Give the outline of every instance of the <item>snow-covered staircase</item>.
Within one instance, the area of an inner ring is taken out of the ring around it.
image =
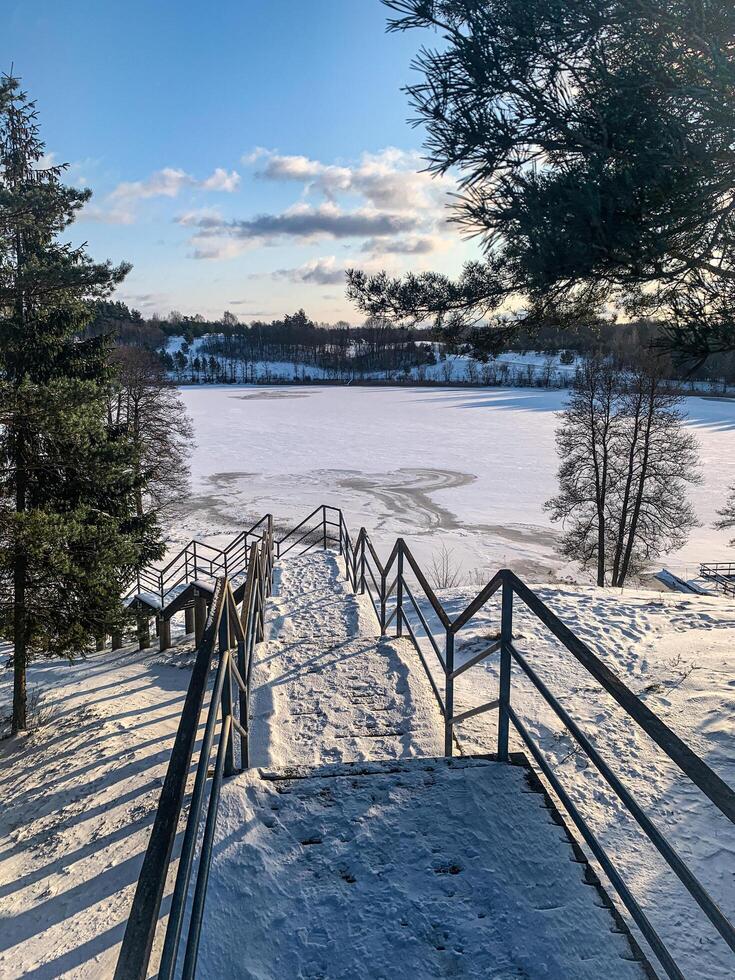
[[[341,574],[336,556],[328,552],[313,552],[302,557],[284,561],[275,569],[274,592],[269,602],[269,638],[255,661],[251,705],[251,765],[316,765],[329,762],[441,755],[442,751],[443,723],[425,674],[416,670],[409,642],[375,635],[375,621],[366,598],[353,595]]]
[[[366,607],[344,586],[335,557],[324,551],[280,564],[270,611],[270,638],[257,649],[251,707],[251,761],[254,767],[223,784],[197,972],[200,977],[310,977],[353,978],[466,976],[584,978],[640,978],[646,974],[629,938],[530,770],[479,758],[442,759],[443,722],[423,671],[415,669],[408,641],[377,637]]]

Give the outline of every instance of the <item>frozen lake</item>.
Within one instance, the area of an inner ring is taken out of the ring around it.
[[[222,540],[270,510],[280,524],[295,523],[321,502],[342,506],[351,530],[364,524],[380,548],[389,547],[398,535],[405,537],[420,558],[428,561],[444,542],[467,580],[508,565],[534,582],[570,575],[572,570],[554,554],[555,530],[542,506],[556,490],[555,414],[564,404],[565,392],[557,390],[284,386],[280,387],[182,387],[183,398],[194,421],[197,443],[192,459],[193,493],[190,507],[174,533],[178,541],[195,536]],[[735,400],[712,398],[686,398],[686,411],[700,444],[704,483],[690,492],[701,523],[685,548],[660,562],[680,574],[694,574],[700,560],[722,560],[732,555],[727,534],[711,527],[729,485],[735,482]]]

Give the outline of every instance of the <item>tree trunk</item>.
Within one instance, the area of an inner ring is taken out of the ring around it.
[[[624,573],[621,578],[621,563],[623,556],[627,519],[633,482],[637,444],[640,431],[642,399],[640,391],[636,401],[633,419],[634,428],[631,437],[628,459],[628,468],[619,521],[617,539],[612,574],[612,585],[616,587],[622,586],[624,579]]]
[[[13,599],[14,685],[12,719],[12,733],[27,729],[27,700],[26,677],[27,653],[27,621],[26,600],[27,578],[27,559],[22,546],[16,539],[13,567]],[[16,471],[16,511],[21,514],[26,508],[26,478],[23,465],[24,447],[22,436],[16,431],[13,440],[13,453]]]
[[[655,382],[652,380],[649,395],[649,403],[643,447],[643,452],[636,496],[631,517],[630,525],[618,581],[618,585],[622,587],[628,573],[633,547],[635,540],[642,501],[647,478],[651,444],[651,433],[656,407]]]

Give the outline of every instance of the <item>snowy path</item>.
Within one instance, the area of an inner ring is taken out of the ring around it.
[[[366,598],[353,596],[333,555],[321,552],[285,561],[277,568],[275,593],[269,604],[270,639],[259,647],[255,663],[251,715],[252,764],[257,765],[312,765],[329,762],[441,755],[443,750],[442,720],[432,692],[411,646],[405,641],[379,640],[376,620]]]
[[[540,796],[529,789],[523,769],[481,761],[426,758],[443,754],[441,716],[413,649],[404,641],[379,639],[372,611],[348,590],[334,555],[318,553],[282,563],[270,612],[270,637],[256,652],[250,736],[255,768],[224,783],[198,967],[200,977],[265,978],[501,977],[640,978],[644,975],[596,890],[587,885],[564,832],[552,820]]]
[[[563,830],[553,821],[540,796],[529,788],[523,768],[471,760],[415,759],[403,762],[324,767],[298,778],[261,777],[256,769],[228,781],[223,794],[198,969],[201,980],[220,978],[323,978],[327,980],[380,980],[386,978],[482,977],[569,980],[643,980],[645,974],[595,888],[588,885]]]

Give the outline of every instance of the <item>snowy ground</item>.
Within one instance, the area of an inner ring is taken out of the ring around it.
[[[444,540],[454,549],[468,579],[477,567],[483,580],[500,565],[509,565],[537,584],[569,573],[553,554],[553,532],[540,508],[554,488],[554,414],[564,398],[560,392],[502,389],[184,388],[199,440],[194,459],[195,497],[175,536],[182,541],[194,535],[223,540],[269,509],[285,524],[325,500],[343,504],[351,529],[366,524],[383,555],[397,534],[405,535],[425,564]],[[74,664],[42,663],[31,667],[30,682],[43,725],[25,737],[0,743],[0,977],[110,977],[188,678],[172,658],[127,650]],[[733,754],[735,603],[728,600],[547,584],[541,591],[549,605],[734,786]],[[276,602],[272,612],[282,633],[255,703],[259,714],[253,742],[265,764],[278,764],[292,752],[299,762],[318,761],[312,735],[336,751],[332,759],[360,757],[375,740],[375,721],[391,719],[377,734],[386,757],[429,751],[437,733],[406,642],[372,645],[354,637],[345,619],[342,653],[327,655],[307,589],[299,619],[313,626],[306,647],[317,674],[327,664],[341,680],[365,676],[364,700],[346,698],[325,683],[331,709],[289,717],[283,706],[289,683],[275,683],[297,654],[295,629]],[[731,828],[722,825],[697,793],[683,788],[645,739],[631,735],[614,707],[519,610],[515,630],[518,643],[648,805],[729,916],[735,915],[735,844]],[[556,757],[570,789],[611,849],[628,849],[635,884],[682,941],[693,929],[705,936],[700,950],[684,959],[687,976],[716,980],[733,975],[728,955],[639,838],[629,834],[607,793],[538,699],[515,680],[513,697],[543,748]],[[735,401],[688,399],[689,419],[701,442],[706,483],[692,494],[703,523],[685,550],[663,562],[682,575],[700,559],[726,559],[725,536],[709,527],[729,483],[735,482]],[[494,696],[495,664],[468,671],[457,690],[460,709]],[[498,630],[496,610],[491,607],[460,635],[459,654],[469,654]],[[494,719],[485,715],[466,724],[459,736],[466,752],[494,748]],[[0,716],[9,714],[11,671],[0,671]],[[449,608],[460,609],[475,590],[468,586],[445,595]]]
[[[539,594],[555,613],[609,665],[637,695],[725,779],[735,787],[735,759],[732,754],[735,708],[733,653],[735,646],[735,601],[714,597],[687,597],[632,590],[622,594],[580,586],[539,588]],[[675,847],[731,921],[735,920],[735,828],[672,764],[516,598],[514,612],[514,639],[519,649]],[[514,670],[511,698],[525,724],[601,840],[635,888],[653,922],[682,963],[686,976],[723,980],[733,975],[733,956],[591,764],[519,669]],[[455,689],[455,708],[459,713],[498,696],[498,655],[461,674]],[[457,665],[486,647],[499,633],[499,600],[494,599],[456,636]],[[495,745],[497,718],[493,713],[476,716],[454,729],[463,751],[473,755]],[[472,590],[448,590],[439,596],[451,619],[460,613],[474,596]],[[433,628],[435,616],[425,602],[423,609]],[[436,663],[427,641],[423,641],[428,661]],[[703,937],[693,950],[690,942],[692,934]]]
[[[269,510],[284,524],[299,520],[322,501],[342,505],[352,529],[364,524],[377,542],[389,545],[400,534],[410,541],[419,557],[428,564],[444,542],[466,582],[485,579],[500,566],[508,565],[533,582],[553,581],[576,575],[554,552],[556,530],[543,510],[543,503],[556,491],[555,414],[563,405],[565,392],[528,389],[424,389],[337,387],[224,387],[183,387],[184,400],[194,420],[198,446],[193,457],[194,497],[174,532],[179,542],[197,536],[220,542]],[[732,556],[727,534],[711,527],[729,485],[735,482],[735,400],[687,398],[689,422],[701,444],[704,483],[691,492],[701,524],[683,550],[660,561],[683,578],[693,576],[701,560],[724,560]]]
[[[34,711],[42,726],[26,735],[0,743],[0,977],[38,980],[111,978],[191,672],[174,665],[181,656],[174,653],[164,659],[156,651],[136,652],[130,646],[113,654],[109,650],[73,665],[55,660],[34,665],[28,673]],[[4,669],[0,674],[0,703],[3,715],[9,706],[13,672]]]

